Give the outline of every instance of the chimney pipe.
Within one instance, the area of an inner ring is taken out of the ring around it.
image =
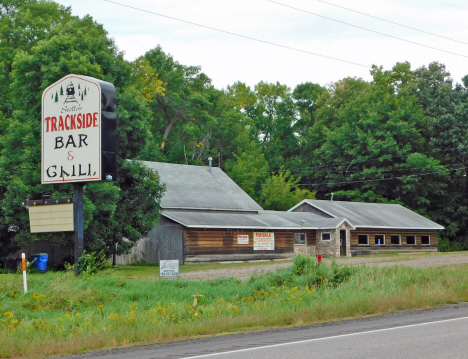
[[[208,158],[209,162],[209,170],[211,173],[212,169],[212,157],[210,157]]]
[[[331,193],[331,197],[330,202],[333,202],[334,193]]]

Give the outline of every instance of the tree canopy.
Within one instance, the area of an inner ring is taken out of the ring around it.
[[[137,161],[145,160],[197,165],[205,165],[209,157],[254,199],[266,209],[286,210],[305,198],[328,199],[332,193],[340,200],[399,203],[445,226],[443,236],[461,244],[468,243],[468,143],[465,136],[468,121],[468,76],[455,84],[444,64],[435,62],[414,70],[408,62],[395,64],[391,69],[373,66],[371,81],[347,77],[323,87],[306,79],[293,89],[283,84],[261,82],[251,88],[240,80],[224,89],[216,89],[200,66],[181,64],[159,45],[134,61],[126,61],[103,27],[88,16],[81,18],[72,15],[72,10],[50,1],[28,0],[8,0],[0,3],[0,254],[10,251],[16,245],[44,238],[55,241],[71,240],[70,236],[59,234],[33,235],[28,231],[28,217],[20,203],[27,197],[38,198],[48,193],[66,196],[72,192],[70,185],[40,185],[40,104],[42,90],[70,72],[90,76],[113,83],[118,90],[118,149],[119,179],[114,183],[96,183],[85,186],[85,241],[89,249],[124,253],[155,224],[164,187],[157,176]]]

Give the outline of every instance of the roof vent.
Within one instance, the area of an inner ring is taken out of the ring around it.
[[[210,157],[208,158],[209,164],[209,170],[211,173],[212,169],[212,157]]]
[[[333,202],[334,193],[331,193],[331,197],[330,202]]]

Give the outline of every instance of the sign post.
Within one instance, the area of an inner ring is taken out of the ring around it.
[[[24,293],[27,293],[28,290],[27,285],[27,269],[26,262],[25,253],[22,253],[22,263],[23,279],[24,289]]]
[[[116,94],[115,87],[110,83],[90,77],[70,74],[66,76],[47,88],[43,93],[42,100],[42,159],[41,178],[42,184],[74,183],[74,236],[75,242],[74,257],[75,263],[84,251],[83,188],[86,183],[96,181],[116,181],[117,173],[116,149],[117,135]]]
[[[84,250],[84,215],[83,204],[84,198],[83,194],[84,184],[82,183],[74,183],[74,200],[73,204],[74,210],[74,252],[75,264]]]

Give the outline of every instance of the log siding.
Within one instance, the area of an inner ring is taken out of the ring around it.
[[[352,247],[393,247],[397,248],[402,247],[437,247],[438,243],[438,235],[436,230],[418,230],[396,229],[363,228],[358,228],[351,232],[351,237],[350,242]],[[377,245],[374,240],[375,235],[385,235],[385,244]],[[358,235],[368,235],[368,245],[358,244]],[[400,244],[391,244],[391,235],[400,235]],[[416,243],[414,245],[406,244],[406,236],[415,236]],[[430,244],[421,244],[421,236],[430,236]]]
[[[221,229],[195,229],[185,228],[186,250],[186,256],[193,256],[207,254],[231,254],[290,253],[294,253],[294,233],[306,233],[306,237],[307,245],[315,245],[315,230],[262,230],[240,229],[227,230]],[[264,251],[254,250],[253,232],[270,232],[274,233],[275,239],[275,249],[272,251]],[[238,235],[249,235],[249,244],[238,244]]]

